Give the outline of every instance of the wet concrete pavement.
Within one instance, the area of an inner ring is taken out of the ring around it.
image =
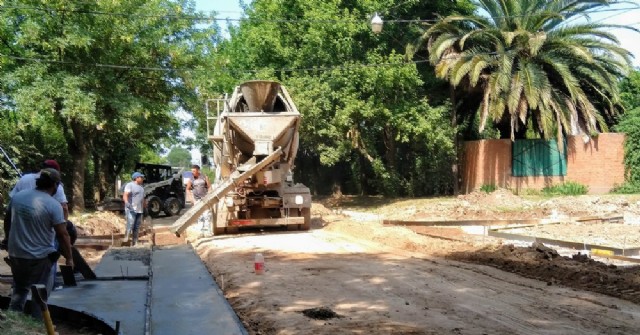
[[[146,314],[146,304],[148,285],[148,281],[79,281],[77,287],[69,287],[54,291],[48,301],[49,304],[82,312],[100,319],[115,329],[116,322],[120,322],[120,334],[145,334]]]
[[[111,248],[96,267],[95,272],[99,279],[91,281],[78,279],[78,286],[54,291],[49,299],[50,304],[84,312],[94,316],[115,328],[116,322],[120,322],[120,335],[161,335],[218,334],[243,335],[247,333],[234,311],[224,297],[222,292],[190,245],[182,244],[159,247],[139,246],[127,248]],[[164,226],[172,222],[172,217],[153,221],[154,226]]]
[[[153,252],[152,270],[153,274],[151,314],[151,335],[196,334],[247,334],[243,326],[204,265],[196,255],[190,245],[179,245],[159,248]]]

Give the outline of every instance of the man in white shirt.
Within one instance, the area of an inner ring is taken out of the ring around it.
[[[36,179],[40,177],[40,172],[34,173],[26,174],[20,178],[20,179],[9,194],[10,198],[14,197],[17,192],[24,190],[30,190],[36,188]],[[69,211],[68,210],[68,202],[64,190],[63,185],[60,183],[54,197],[61,205],[63,210],[65,220],[68,220]],[[49,159],[44,161],[42,165],[42,169],[48,168],[52,168],[60,172],[60,167],[58,163],[53,159]]]
[[[144,211],[146,204],[144,190],[142,186],[144,179],[144,175],[139,172],[134,172],[132,175],[132,181],[126,184],[124,189],[123,200],[125,204],[126,220],[125,243],[128,239],[131,232],[132,236],[132,245],[136,245],[138,238],[139,228],[141,224]]]

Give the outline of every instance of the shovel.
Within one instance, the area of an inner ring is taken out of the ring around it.
[[[47,294],[45,285],[40,284],[36,284],[31,286],[32,298],[32,302],[35,302],[40,308],[42,312],[45,325],[47,331],[47,335],[56,335],[55,330],[47,304],[44,299],[46,299]]]

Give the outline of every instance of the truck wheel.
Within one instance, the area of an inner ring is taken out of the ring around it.
[[[157,196],[149,196],[147,199],[147,210],[149,214],[152,218],[154,218],[158,217],[162,210],[162,206],[163,206],[161,199]]]
[[[214,235],[222,235],[226,233],[226,218],[228,214],[228,211],[226,207],[223,202],[218,202],[215,206],[211,213],[212,217],[212,224]]]
[[[224,228],[225,230],[225,234],[238,234],[239,232],[239,228],[234,226],[228,226]]]
[[[182,208],[180,201],[176,198],[175,197],[171,197],[167,199],[166,199],[164,203],[164,211],[167,216],[170,216],[179,215],[180,212]]]
[[[301,213],[304,218],[304,222],[301,226],[301,230],[309,230],[311,226],[311,217],[310,208],[302,208],[301,211]]]

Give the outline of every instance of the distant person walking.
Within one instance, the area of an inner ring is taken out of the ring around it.
[[[16,193],[11,199],[5,219],[5,233],[8,237],[8,248],[14,284],[10,305],[10,310],[23,311],[32,284],[43,284],[47,288],[47,297],[52,290],[53,278],[51,272],[61,253],[66,258],[66,265],[74,267],[71,249],[71,245],[62,208],[59,202],[53,198],[57,191],[61,181],[60,173],[56,169],[46,168],[41,171],[37,180],[35,189],[27,189]],[[35,318],[42,318],[42,314],[36,303],[32,304],[31,313]],[[55,242],[56,238],[60,246],[59,252]]]
[[[191,166],[191,170],[193,177],[187,181],[186,189],[191,193],[195,203],[201,201],[207,194],[211,187],[210,181],[206,175],[202,174],[201,175],[200,166],[195,164]],[[198,221],[201,225],[201,229],[203,233],[209,231],[209,227],[211,219],[211,214],[209,210],[207,210],[199,217]]]
[[[132,241],[131,245],[135,245],[138,240],[139,230],[146,205],[144,190],[142,186],[144,179],[144,175],[139,172],[134,172],[132,175],[132,181],[126,184],[124,189],[123,200],[125,204],[126,220],[126,228],[124,241],[128,242],[130,233],[132,237]]]

